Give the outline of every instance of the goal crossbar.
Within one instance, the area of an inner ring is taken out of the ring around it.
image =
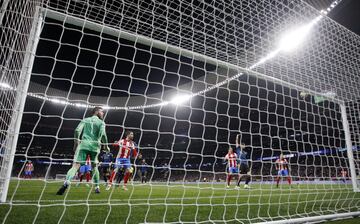
[[[332,98],[327,95],[326,94],[293,84],[289,82],[273,77],[262,74],[262,73],[227,62],[202,54],[192,51],[176,46],[151,38],[147,37],[143,35],[135,34],[127,31],[123,29],[114,28],[105,24],[101,24],[74,16],[65,14],[48,8],[42,8],[41,10],[45,17],[70,24],[76,26],[81,27],[97,32],[102,33],[118,38],[120,38],[152,47],[186,57],[227,69],[236,71],[240,74],[246,74],[258,77],[291,88],[295,88],[299,90],[304,91],[310,94],[320,96],[337,104],[344,105],[344,103],[341,99]],[[232,80],[231,77],[228,77],[229,80]],[[225,84],[228,82],[222,82]]]

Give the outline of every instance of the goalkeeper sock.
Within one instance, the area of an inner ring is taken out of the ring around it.
[[[90,172],[87,172],[86,175],[86,181],[89,182],[91,178]]]
[[[291,177],[289,177],[287,178],[289,185],[291,185]]]
[[[70,182],[76,174],[77,170],[75,167],[72,167],[72,168],[68,170],[66,177],[66,183],[63,185],[66,185],[70,183]]]
[[[277,177],[276,182],[277,182],[277,186],[278,186],[280,181],[280,177]]]
[[[93,182],[94,182],[96,187],[100,186],[99,185],[99,181],[100,177],[98,168],[96,167],[95,166],[93,177]]]

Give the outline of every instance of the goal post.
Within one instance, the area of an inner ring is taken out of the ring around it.
[[[350,131],[348,119],[347,117],[348,117],[345,104],[340,104],[341,113],[342,119],[343,129],[344,129],[347,153],[348,161],[350,169],[350,175],[353,188],[354,192],[360,192],[359,182],[358,177],[359,174],[357,174],[355,165],[353,152],[353,148]]]
[[[12,109],[11,121],[7,130],[7,135],[5,140],[5,147],[2,146],[4,151],[2,153],[4,158],[1,160],[0,183],[0,188],[1,202],[6,202],[7,195],[12,172],[13,168],[14,159],[16,150],[24,108],[29,86],[32,69],[38,42],[40,37],[41,29],[43,22],[43,16],[40,10],[40,6],[37,6],[34,12],[33,16],[33,20],[30,32],[27,40],[27,44],[26,49],[24,54],[24,58],[21,71],[16,88],[10,91],[16,91],[14,105]],[[10,62],[11,57],[7,58]]]

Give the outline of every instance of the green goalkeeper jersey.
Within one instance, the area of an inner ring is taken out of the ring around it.
[[[100,153],[100,144],[101,142],[107,144],[108,142],[105,130],[105,124],[98,116],[94,115],[94,116],[83,119],[80,123],[75,130],[75,139],[76,139],[80,140],[80,136],[81,136],[81,141],[78,147],[78,150],[86,150]]]

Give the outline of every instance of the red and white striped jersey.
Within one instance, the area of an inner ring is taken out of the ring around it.
[[[225,157],[226,160],[228,160],[228,164],[230,168],[237,167],[237,154],[235,153],[228,153]]]
[[[32,171],[33,169],[33,164],[31,163],[27,163],[25,166],[25,171]]]
[[[115,146],[119,147],[118,159],[119,158],[126,158],[126,159],[130,158],[130,156],[136,157],[137,155],[137,150],[133,141],[131,140],[123,139],[116,143],[115,142]]]
[[[276,163],[276,166],[277,170],[287,170],[288,168],[288,161],[285,159],[277,159],[275,163]]]

